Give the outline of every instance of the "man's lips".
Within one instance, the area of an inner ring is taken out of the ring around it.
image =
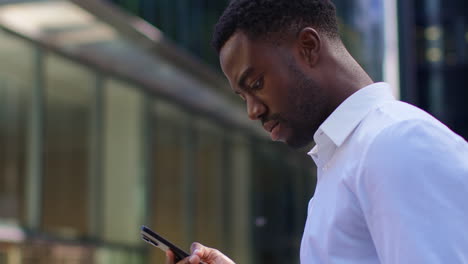
[[[269,121],[263,124],[264,129],[268,132],[271,133],[272,131],[279,123],[278,121],[272,120],[273,121]]]

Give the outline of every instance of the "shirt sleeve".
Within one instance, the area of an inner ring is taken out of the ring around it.
[[[413,120],[401,122],[386,129],[377,136],[369,148],[362,163],[357,195],[378,255],[382,263],[392,264],[417,263],[468,263],[468,143],[442,125],[433,124],[428,121]]]

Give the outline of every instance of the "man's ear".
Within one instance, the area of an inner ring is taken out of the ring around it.
[[[300,50],[301,55],[306,62],[309,66],[314,67],[317,63],[319,59],[319,55],[321,48],[322,42],[319,33],[314,29],[310,27],[306,27],[298,33],[297,38]]]

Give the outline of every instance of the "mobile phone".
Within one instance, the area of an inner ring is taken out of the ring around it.
[[[167,240],[149,228],[145,226],[141,226],[141,235],[143,240],[152,245],[156,247],[157,247],[165,252],[170,249],[174,254],[175,258],[175,263],[176,263],[185,258],[189,256],[189,254],[183,250],[171,243]]]

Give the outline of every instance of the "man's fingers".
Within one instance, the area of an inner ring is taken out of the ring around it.
[[[197,255],[191,255],[193,256],[189,257],[189,260],[188,260],[190,264],[199,264],[200,262],[200,257]]]
[[[209,254],[213,249],[206,247],[199,243],[196,242],[192,244],[191,248],[191,252],[192,256],[198,256],[198,259],[195,259],[194,257],[193,262],[191,259],[191,263],[199,263],[194,261],[196,260],[200,261],[208,257]]]
[[[201,250],[204,246],[199,243],[195,242],[193,243],[192,243],[191,247],[191,251],[193,254],[195,250]]]
[[[227,257],[218,250],[213,248],[206,247],[199,243],[194,243],[192,244],[191,249],[191,255],[189,259],[190,264],[208,263],[227,264],[234,264],[234,262]]]
[[[189,259],[190,264],[197,264],[201,263],[202,259],[206,257],[206,253],[210,249],[206,247],[199,243],[196,242],[191,245],[191,256]]]
[[[174,253],[173,255],[172,251],[168,250],[167,252],[166,250],[166,259],[165,264],[174,264]]]
[[[174,253],[170,250],[166,251],[166,259],[165,264],[175,264],[175,257]],[[199,263],[199,259],[198,258],[198,262],[189,262],[189,258],[188,257],[176,263],[179,264],[184,264],[195,263]]]

